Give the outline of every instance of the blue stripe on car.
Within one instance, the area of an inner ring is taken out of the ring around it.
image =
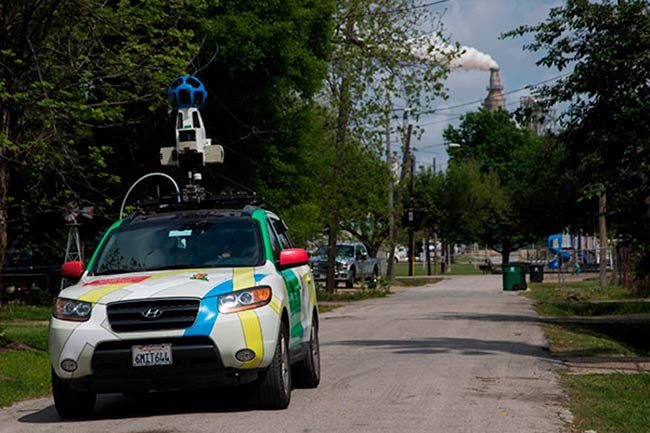
[[[205,336],[210,334],[218,316],[218,296],[222,294],[228,293],[233,291],[233,281],[230,279],[223,282],[212,289],[202,299],[197,317],[193,325],[185,331],[184,336]],[[256,283],[264,279],[268,275],[264,274],[256,274],[255,279]]]

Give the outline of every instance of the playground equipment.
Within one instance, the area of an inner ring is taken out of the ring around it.
[[[556,256],[553,260],[549,261],[547,265],[550,269],[561,269],[563,264],[571,263],[576,265],[576,269],[583,268],[595,267],[600,261],[599,253],[600,243],[597,237],[587,235],[577,234],[555,234],[548,237],[548,248],[551,253]]]

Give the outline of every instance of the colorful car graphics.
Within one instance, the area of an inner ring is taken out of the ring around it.
[[[265,369],[271,363],[277,345],[282,315],[286,315],[289,325],[289,349],[309,343],[311,326],[317,313],[315,283],[307,264],[278,271],[276,258],[269,237],[274,235],[266,222],[270,213],[257,209],[252,218],[259,221],[267,260],[260,266],[180,269],[111,275],[93,276],[89,274],[96,252],[79,282],[61,292],[58,298],[88,303],[93,307],[87,321],[63,320],[55,317],[51,318],[49,342],[51,362],[54,374],[64,380],[85,378],[93,376],[92,357],[98,344],[109,341],[127,340],[142,341],[199,336],[210,338],[218,349],[222,367],[245,370]],[[188,328],[129,332],[119,332],[112,328],[107,315],[107,307],[112,304],[132,301],[163,300],[176,298],[200,300],[199,308],[194,322]],[[253,288],[270,288],[270,300],[260,307],[236,312],[220,312],[219,296]],[[254,355],[252,359],[241,361],[234,355],[245,349],[251,350]],[[63,368],[64,362],[73,361],[77,367],[72,370]],[[118,222],[111,229],[119,227],[122,222]]]

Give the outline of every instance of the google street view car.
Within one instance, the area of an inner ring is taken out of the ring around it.
[[[318,317],[314,282],[305,250],[293,248],[284,222],[273,213],[249,205],[240,210],[206,209],[136,214],[115,223],[109,230],[86,266],[79,262],[67,262],[62,269],[65,276],[81,278],[76,284],[63,290],[57,299],[50,325],[49,346],[52,369],[52,389],[57,411],[64,418],[85,417],[93,412],[97,393],[133,392],[234,385],[251,383],[255,401],[266,408],[286,408],[290,401],[292,375],[304,387],[318,387],[320,376]]]

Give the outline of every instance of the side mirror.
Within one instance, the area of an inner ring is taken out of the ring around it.
[[[70,261],[66,262],[62,265],[61,272],[61,276],[65,278],[80,278],[84,270],[84,266],[83,262],[79,261]]]
[[[308,264],[308,256],[306,250],[299,248],[294,248],[290,249],[285,249],[280,252],[280,268],[281,270],[289,268],[294,267],[300,266]]]

